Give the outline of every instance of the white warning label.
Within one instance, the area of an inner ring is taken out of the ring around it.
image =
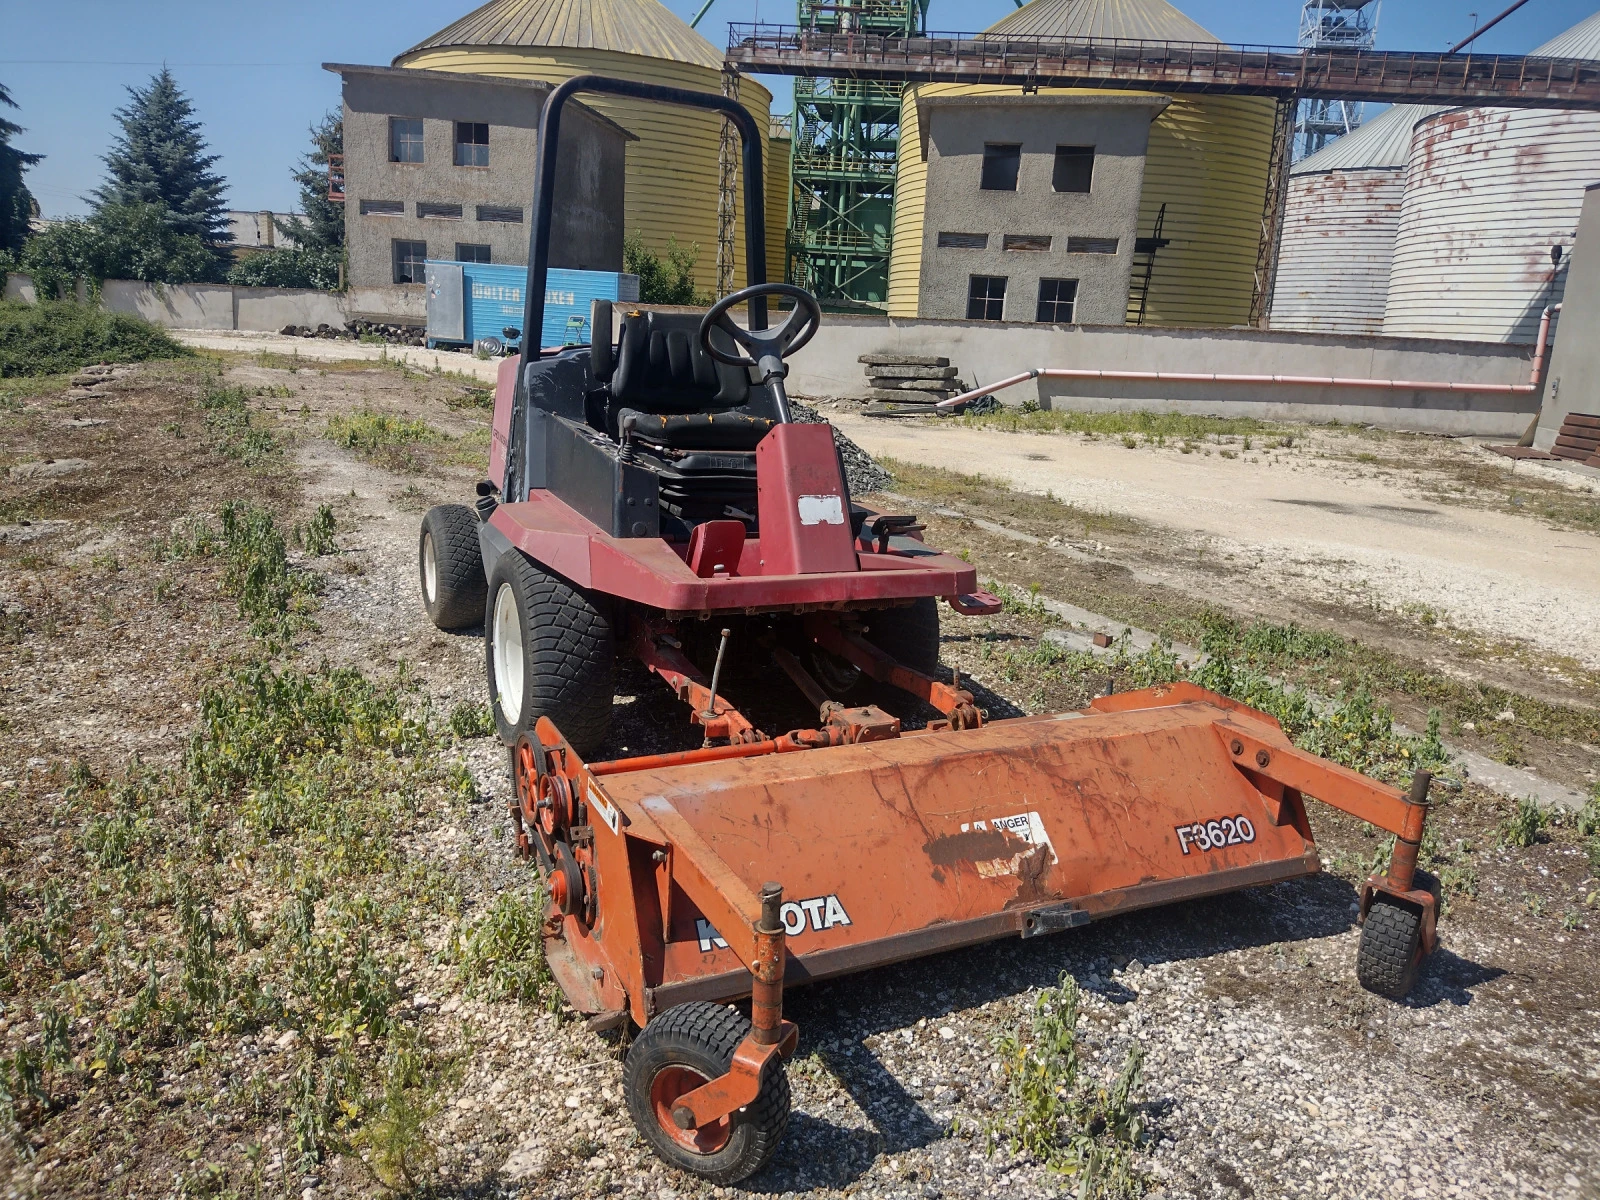
[[[962,824],[961,833],[989,831],[1000,832],[1022,840],[1032,847],[1044,847],[1048,853],[1051,866],[1057,861],[1053,845],[1040,815],[1035,811],[1010,816]],[[1023,860],[1031,857],[1037,851],[1031,849],[1021,851],[1009,857],[976,862],[975,866],[982,878],[1017,874]]]
[[[820,524],[839,525],[845,524],[842,498],[837,495],[801,495],[797,502],[798,515],[803,526],[812,526]]]

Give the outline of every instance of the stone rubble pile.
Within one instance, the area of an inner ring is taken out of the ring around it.
[[[281,335],[328,340],[368,340],[379,339],[390,344],[420,346],[426,344],[426,333],[421,327],[363,320],[354,320],[344,329],[324,323],[314,326],[286,325],[279,331]]]

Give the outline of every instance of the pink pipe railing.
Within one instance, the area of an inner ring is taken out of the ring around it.
[[[1345,377],[1050,368],[1035,368],[939,402],[934,407],[951,408],[1007,388],[1039,378],[1092,379],[1128,381],[1203,383],[1335,387],[1419,391],[1442,391],[1481,394],[1522,395],[1537,391],[1546,354],[1551,316],[1562,308],[1559,304],[1546,307],[1541,317],[1536,351],[1528,384],[1498,384]]]

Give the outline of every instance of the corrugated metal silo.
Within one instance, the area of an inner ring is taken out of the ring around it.
[[[1413,134],[1383,325],[1383,333],[1522,343],[1534,341],[1543,307],[1559,301],[1565,274],[1552,263],[1551,247],[1571,250],[1585,187],[1600,178],[1600,113],[1478,108],[1443,111],[1418,123]],[[1600,12],[1532,52],[1536,56],[1600,58]]]
[[[1270,319],[1271,328],[1342,334],[1375,334],[1381,332],[1413,124],[1439,109],[1420,105],[1396,105],[1297,164],[1291,172]]]
[[[714,93],[720,92],[723,54],[656,0],[491,0],[393,60],[397,66],[559,82],[578,74],[595,73]],[[660,252],[673,237],[679,245],[700,247],[695,276],[699,289],[711,292],[716,282],[717,215],[721,118],[713,114],[619,97],[583,95],[583,103],[617,122],[641,139],[627,147],[625,227]],[[753,79],[740,78],[739,97],[764,132],[768,129],[771,94]],[[786,206],[774,212],[768,199],[768,278],[782,278],[781,252]],[[744,286],[744,205],[740,185],[735,280]],[[771,149],[764,144],[764,193],[771,198]]]
[[[1151,127],[1140,206],[1139,232],[1147,236],[1163,203],[1167,204],[1162,235],[1171,242],[1156,255],[1146,307],[1146,325],[1233,325],[1249,319],[1275,111],[1271,99],[1178,94]],[[1217,38],[1164,0],[1034,0],[986,31],[998,35],[1217,42]],[[926,167],[921,158],[916,98],[917,94],[1019,94],[1015,87],[932,84],[907,90],[902,104],[900,149],[889,285],[889,315],[914,316],[918,310]]]

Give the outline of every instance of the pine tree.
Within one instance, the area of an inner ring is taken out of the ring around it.
[[[327,167],[330,155],[343,153],[342,113],[330,110],[320,123],[310,127],[312,146],[292,175],[300,191],[300,208],[304,215],[287,218],[277,223],[283,231],[301,250],[322,251],[340,251],[345,244],[345,221],[344,204],[329,199]]]
[[[165,67],[143,89],[129,88],[130,102],[114,113],[123,131],[103,160],[108,167],[108,181],[93,194],[98,208],[146,204],[163,210],[166,222],[175,234],[196,236],[217,250],[231,242],[222,196],[226,183],[212,168],[220,156],[208,155],[199,122],[193,118],[193,107]]]
[[[26,169],[42,160],[43,155],[26,153],[10,145],[10,139],[24,131],[21,126],[0,117],[0,255],[14,256],[19,252],[29,233],[29,222],[38,210],[33,197],[25,185],[23,176]],[[0,104],[13,109],[17,107],[4,85],[0,83]]]

